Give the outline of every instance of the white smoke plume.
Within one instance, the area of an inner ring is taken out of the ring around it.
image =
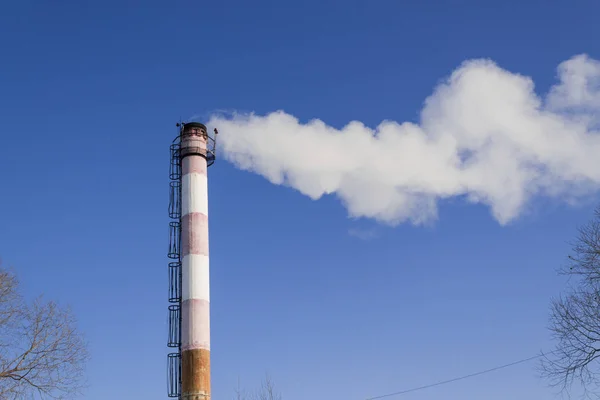
[[[500,224],[505,224],[518,217],[534,196],[548,196],[567,201],[595,193],[600,187],[600,62],[583,55],[578,55],[558,65],[558,81],[543,99],[535,93],[533,79],[503,70],[492,61],[479,59],[465,62],[425,100],[419,123],[384,121],[374,130],[355,120],[339,130],[319,120],[302,123],[295,117],[280,110],[264,116],[251,114],[213,115],[208,125],[219,129],[219,149],[236,167],[260,174],[273,183],[289,185],[315,200],[326,194],[334,194],[339,197],[352,217],[367,217],[392,225],[408,221],[418,224],[437,218],[437,200],[457,196],[465,196],[469,201],[487,204]]]

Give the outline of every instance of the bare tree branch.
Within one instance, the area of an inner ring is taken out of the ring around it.
[[[275,390],[274,384],[269,374],[266,374],[264,379],[255,395],[255,400],[281,400],[282,398],[280,393]]]
[[[249,395],[240,388],[240,383],[238,378],[238,384],[235,390],[235,400],[282,400],[282,394],[276,390],[272,379],[269,374],[266,374],[264,379],[261,383],[260,387]]]
[[[83,385],[83,367],[88,358],[87,346],[82,336],[75,328],[75,321],[70,311],[61,309],[54,302],[46,302],[40,297],[31,304],[26,303],[18,292],[18,282],[15,275],[0,268],[0,399],[22,398],[38,398],[61,399],[77,398]]]
[[[557,342],[556,349],[542,359],[542,375],[549,379],[550,384],[567,393],[574,383],[580,383],[590,397],[599,388],[600,380],[599,360],[600,356],[600,207],[595,210],[594,217],[589,223],[579,229],[579,233],[576,240],[573,244],[568,266],[562,269],[561,273],[575,278],[575,284],[568,295],[560,297],[552,302],[549,329]]]
[[[241,388],[240,378],[238,377],[237,387],[234,389],[235,395],[234,400],[245,400],[247,399],[247,395],[245,391]]]

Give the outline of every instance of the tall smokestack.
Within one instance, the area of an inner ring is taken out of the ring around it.
[[[209,268],[208,211],[207,163],[206,157],[208,136],[206,127],[199,123],[184,124],[181,139],[182,190],[182,217],[181,221],[182,259],[182,342],[181,348],[182,384],[182,400],[210,400],[210,309]]]
[[[170,395],[185,400],[210,400],[210,305],[209,272],[208,209],[207,169],[214,161],[215,138],[208,135],[206,126],[200,123],[193,122],[181,124],[178,141],[172,148],[172,168],[178,169],[173,186],[179,186],[178,190],[172,188],[171,202],[178,211],[171,215],[179,218],[179,237],[175,240],[180,242],[176,250],[180,274],[171,271],[171,281],[179,280],[180,292],[176,295],[171,294],[170,298],[177,298],[179,304],[174,307],[178,309],[178,315],[170,317],[172,326],[179,325],[180,330],[171,327],[171,337],[179,336],[178,345],[179,349],[177,369],[170,365],[170,369],[179,370],[170,375],[171,385],[177,386],[177,390],[170,390]],[[178,379],[173,375],[179,375]]]

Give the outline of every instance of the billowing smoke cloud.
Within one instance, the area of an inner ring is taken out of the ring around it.
[[[489,60],[473,60],[465,62],[425,100],[419,123],[384,121],[375,130],[355,121],[338,130],[319,120],[302,123],[296,118],[281,111],[262,116],[252,114],[214,115],[208,125],[219,127],[219,147],[227,159],[239,168],[260,174],[274,184],[286,184],[315,200],[326,194],[334,194],[340,198],[351,216],[371,218],[394,225],[408,220],[416,224],[429,221],[437,216],[438,199],[461,196],[471,201],[489,205],[495,217],[502,225],[518,217],[533,196],[547,196],[571,201],[600,189],[600,63],[582,54],[559,64],[558,81],[543,99],[535,94],[532,79],[502,69]]]

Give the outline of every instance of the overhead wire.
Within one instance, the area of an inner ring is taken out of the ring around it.
[[[413,388],[409,389],[372,397],[365,399],[366,400],[376,400],[394,396],[398,396],[430,388],[447,384],[481,375],[496,371],[498,370],[525,363],[544,356],[546,354],[538,354],[538,355],[503,365],[492,368],[467,375],[435,383]]]

